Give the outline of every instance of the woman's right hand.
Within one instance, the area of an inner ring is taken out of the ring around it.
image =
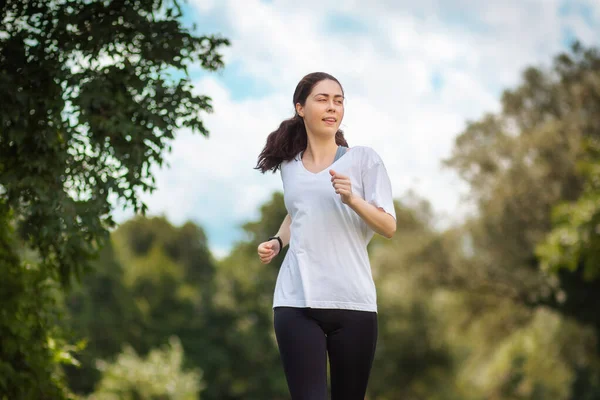
[[[275,239],[261,243],[258,247],[258,254],[260,259],[263,264],[267,264],[281,251],[278,240]]]

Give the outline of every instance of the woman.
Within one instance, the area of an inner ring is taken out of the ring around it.
[[[258,246],[260,261],[267,264],[289,243],[289,249],[279,271],[274,294],[274,327],[283,366],[292,400],[327,400],[327,354],[329,354],[332,400],[364,400],[377,340],[377,313],[376,294],[366,246],[376,232],[390,239],[396,230],[396,219],[389,177],[381,158],[370,147],[358,146],[350,149],[339,127],[344,115],[344,92],[337,79],[327,73],[313,73],[304,77],[297,86],[293,98],[296,113],[293,118],[283,121],[277,130],[270,134],[255,167],[263,172],[280,169],[284,191],[284,201],[288,212],[277,234]]]

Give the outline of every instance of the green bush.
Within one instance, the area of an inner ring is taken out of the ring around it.
[[[202,387],[200,370],[182,371],[184,354],[179,338],[171,337],[169,344],[160,349],[152,349],[146,358],[142,359],[130,346],[126,346],[122,352],[113,363],[98,361],[98,367],[103,374],[96,391],[87,398],[91,400],[197,400]]]

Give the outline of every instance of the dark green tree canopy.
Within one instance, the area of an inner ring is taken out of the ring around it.
[[[211,111],[210,98],[193,93],[187,69],[192,63],[212,72],[224,65],[219,49],[230,44],[227,39],[214,36],[196,36],[179,22],[182,12],[179,0],[128,0],[110,1],[88,0],[9,0],[0,4],[0,86],[3,96],[0,119],[0,205],[13,211],[18,234],[39,254],[43,266],[56,273],[65,284],[73,273],[80,272],[84,260],[95,254],[98,246],[107,236],[108,228],[115,226],[110,213],[116,202],[142,212],[147,209],[138,195],[155,187],[149,167],[161,164],[177,129],[185,126],[208,135],[201,118],[202,113]]]

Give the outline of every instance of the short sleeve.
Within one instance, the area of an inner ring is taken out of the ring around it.
[[[396,216],[393,199],[391,184],[387,171],[382,161],[380,160],[368,167],[363,173],[363,184],[365,199],[368,203],[372,204],[377,207],[382,209],[387,213],[391,215],[396,219]]]

